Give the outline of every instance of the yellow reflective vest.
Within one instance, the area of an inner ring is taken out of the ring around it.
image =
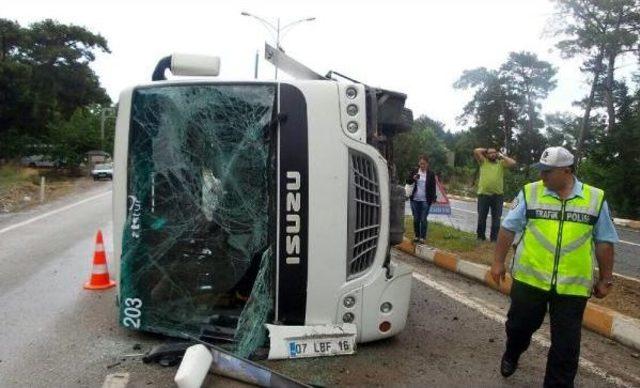
[[[523,192],[525,200],[527,223],[521,239],[517,247],[512,270],[512,275],[514,279],[544,290],[551,290],[554,286],[558,294],[590,297],[592,289],[595,253],[593,235],[593,230],[601,210],[604,199],[604,191],[583,183],[581,196],[563,200],[551,195],[545,195],[545,188],[542,181],[525,185]]]

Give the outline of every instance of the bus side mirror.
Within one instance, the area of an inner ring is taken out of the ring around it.
[[[218,76],[220,68],[220,58],[211,56],[186,54],[173,54],[173,55],[162,58],[157,65],[152,76],[152,81],[166,80],[165,73],[166,69],[169,69],[173,75],[180,76]]]

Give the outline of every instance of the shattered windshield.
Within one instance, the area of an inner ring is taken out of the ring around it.
[[[259,287],[263,293],[257,309],[260,314],[267,315],[271,305],[270,269],[270,210],[269,193],[274,172],[270,129],[275,107],[275,85],[191,84],[140,88],[133,91],[128,154],[128,210],[123,239],[121,282],[121,321],[124,326],[175,335],[186,333],[193,335],[232,336],[239,320],[245,326],[248,318],[239,316],[243,310],[256,309],[255,295],[247,305],[257,276],[261,276]],[[131,313],[131,305],[139,306],[140,314]]]

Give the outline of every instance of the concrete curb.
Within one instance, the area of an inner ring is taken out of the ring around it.
[[[490,267],[464,260],[454,254],[421,244],[415,245],[406,239],[395,248],[446,269],[461,274],[484,284],[507,295],[511,292],[512,278],[507,274],[505,281],[498,286],[490,276]],[[640,351],[640,320],[625,315],[608,308],[588,302],[584,313],[583,326],[592,331]]]
[[[629,228],[631,229],[640,230],[640,221],[634,220],[617,218],[613,218],[613,221],[615,225]]]
[[[619,218],[613,218],[614,225],[628,228],[636,230],[640,230],[640,221],[636,220],[625,219]],[[476,201],[476,198],[462,196],[454,195],[448,195],[448,198],[459,200],[463,201],[472,202]],[[507,207],[511,204],[507,202],[504,202],[504,206]]]

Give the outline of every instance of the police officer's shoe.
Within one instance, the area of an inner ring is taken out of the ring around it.
[[[500,371],[502,375],[502,376],[507,377],[511,376],[517,369],[517,360],[513,360],[509,358],[504,354],[501,361]]]

